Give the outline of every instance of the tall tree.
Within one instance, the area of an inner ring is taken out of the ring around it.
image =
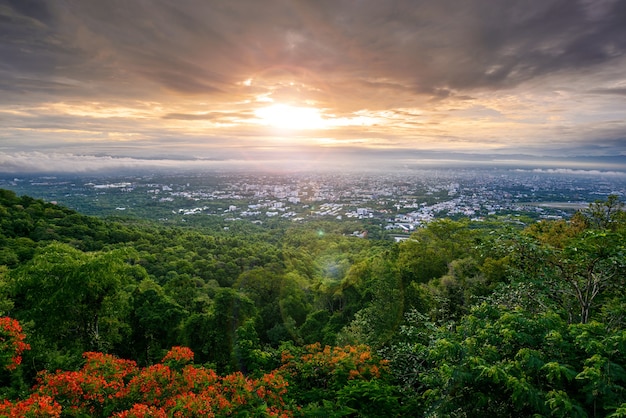
[[[126,250],[116,250],[108,252],[84,253],[65,244],[53,243],[40,250],[32,260],[12,272],[12,291],[14,298],[14,316],[32,327],[33,338],[50,347],[58,347],[62,351],[70,350],[79,355],[84,351],[93,350],[109,351],[124,338],[129,330],[125,320],[129,308],[126,287],[133,282],[133,278],[145,275],[143,268],[129,263],[132,258],[132,253]],[[37,352],[33,346],[33,354],[43,354]]]
[[[593,203],[585,210],[581,212],[593,228],[598,229],[606,229],[614,231],[625,225],[626,221],[625,202],[620,201],[618,195],[612,194],[607,197],[606,201],[598,200]]]

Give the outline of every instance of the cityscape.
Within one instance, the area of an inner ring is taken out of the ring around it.
[[[265,174],[246,172],[216,172],[173,174],[140,174],[115,177],[94,175],[76,176],[25,176],[0,179],[0,187],[62,205],[86,214],[102,216],[118,216],[144,218],[167,223],[183,224],[193,219],[210,218],[218,220],[226,231],[230,223],[238,221],[255,223],[261,225],[272,218],[300,222],[323,219],[337,221],[358,221],[365,225],[376,225],[399,238],[435,219],[446,218],[482,221],[491,217],[507,217],[518,223],[521,216],[527,219],[566,219],[576,211],[587,207],[593,202],[616,194],[621,200],[626,193],[626,177],[623,173],[606,171],[484,168],[462,169],[418,169],[392,173],[347,173],[325,174],[315,173]],[[367,236],[363,231],[355,231],[355,236]]]

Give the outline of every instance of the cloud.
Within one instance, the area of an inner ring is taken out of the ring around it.
[[[596,94],[616,95],[619,96],[626,96],[626,87],[615,87],[613,88],[609,87],[607,88],[602,88],[590,90],[589,93]]]
[[[195,172],[206,170],[240,169],[264,172],[291,171],[301,171],[305,172],[350,170],[355,171],[392,171],[430,167],[496,167],[509,168],[518,167],[519,171],[598,176],[626,176],[626,165],[620,157],[570,158],[539,157],[521,154],[494,154],[391,149],[373,150],[367,147],[341,146],[326,148],[307,146],[287,146],[267,147],[253,149],[241,148],[202,157],[193,157],[166,152],[160,155],[140,153],[135,156],[115,157],[104,154],[87,154],[31,151],[27,152],[0,152],[0,174],[71,173],[127,173],[153,171]]]
[[[9,173],[66,172],[95,172],[105,170],[109,170],[135,168],[147,168],[165,166],[164,161],[141,160],[132,158],[115,158],[107,156],[76,155],[56,153],[25,152],[13,154],[0,153],[0,172]]]
[[[577,169],[557,168],[559,169],[537,169],[539,168],[531,170],[517,170],[520,171],[528,171],[540,173],[559,174],[577,175],[598,176],[609,176],[626,177],[626,172],[618,171],[587,170]]]
[[[240,119],[244,119],[249,118],[255,116],[250,112],[225,112],[222,111],[218,112],[189,113],[168,113],[162,117],[163,119],[182,120],[221,120],[230,121]]]
[[[170,155],[151,158],[129,157],[113,157],[106,155],[89,155],[81,154],[29,152],[9,153],[0,152],[0,174],[24,174],[47,173],[61,174],[68,173],[114,173],[118,174],[151,171],[197,172],[202,170],[231,169],[258,170],[268,172],[285,170],[296,171],[336,170],[342,167],[355,167],[354,163],[313,149],[299,148],[286,149],[282,148],[274,150],[235,150],[229,154],[212,158],[199,158],[179,157]]]
[[[401,84],[416,93],[439,97],[477,88],[501,89],[510,87],[531,79],[556,72],[577,72],[612,62],[626,52],[626,7],[623,1],[586,2],[566,0],[495,2],[483,0],[455,1],[408,1],[314,2],[250,1],[224,2],[188,0],[180,3],[112,0],[105,2],[72,1],[55,3],[30,0],[25,2],[12,1],[4,13],[9,15],[9,25],[3,25],[9,40],[3,50],[15,69],[42,77],[61,68],[73,79],[96,78],[105,84],[108,77],[125,77],[151,83],[179,93],[215,94],[229,90],[235,82],[256,74],[267,73],[273,68],[293,69],[294,76],[321,87],[336,80],[387,87]]]
[[[359,144],[376,148],[463,150],[550,153],[596,152],[614,154],[624,149],[626,111],[622,103],[626,86],[626,2],[619,0],[517,0],[498,2],[487,0],[306,1],[126,0],[86,1],[5,0],[0,6],[0,137],[4,151],[61,149],[71,153],[100,152],[159,155],[173,151],[195,155],[214,155],[221,148],[251,148],[284,144]],[[317,107],[324,116],[356,120],[360,117],[379,118],[380,124],[370,126],[343,126],[328,132],[311,132],[309,137],[277,132],[250,122],[257,109],[270,102]]]

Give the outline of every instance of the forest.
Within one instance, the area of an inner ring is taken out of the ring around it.
[[[619,197],[613,194],[564,220],[506,222],[498,219],[476,222],[445,219],[433,221],[401,242],[352,236],[354,225],[322,221],[277,223],[267,226],[234,223],[228,231],[207,228],[165,226],[143,220],[89,217],[63,207],[0,189],[0,417],[205,417],[210,416],[359,417],[626,417],[626,213]]]

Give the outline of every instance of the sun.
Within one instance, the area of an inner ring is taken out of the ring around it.
[[[277,128],[298,130],[307,129],[322,129],[327,127],[327,121],[321,115],[319,109],[308,107],[299,107],[282,104],[277,104],[261,108],[255,111],[255,115],[259,118],[262,124],[269,125]]]

